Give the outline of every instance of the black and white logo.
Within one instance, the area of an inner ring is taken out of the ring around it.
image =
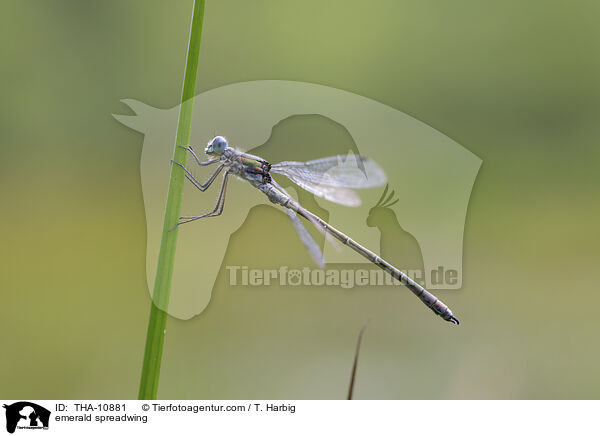
[[[10,433],[14,433],[16,429],[48,429],[50,416],[51,412],[43,407],[31,402],[22,401],[7,405],[2,405],[6,410],[6,430]]]

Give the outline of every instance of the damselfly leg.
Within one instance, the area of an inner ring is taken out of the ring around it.
[[[213,211],[207,213],[199,216],[183,216],[179,218],[180,220],[176,225],[169,230],[170,231],[176,227],[182,224],[188,223],[202,218],[209,217],[219,216],[223,212],[227,187],[229,172],[225,172],[222,185],[216,205]]]
[[[220,165],[204,184],[199,182],[189,171],[185,166],[173,160],[171,162],[177,165],[183,169],[186,174],[186,178],[198,189],[203,192],[209,187],[224,167],[224,165]]]
[[[191,146],[186,146],[178,145],[178,147],[183,148],[189,152],[191,153],[198,165],[203,166],[211,165],[220,161],[218,158],[209,160],[210,161],[201,161],[194,151]]]

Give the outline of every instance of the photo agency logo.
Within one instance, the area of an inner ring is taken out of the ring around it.
[[[268,80],[231,84],[194,96],[191,146],[202,162],[211,159],[202,152],[215,135],[225,136],[229,146],[269,160],[257,166],[257,172],[269,172],[295,198],[302,196],[300,204],[431,290],[461,288],[463,234],[470,194],[482,161],[467,149],[433,128],[387,105],[350,92],[305,82]],[[324,282],[325,286],[375,285],[388,283],[372,273],[373,264],[338,243],[328,243],[326,236],[311,253],[322,251],[325,269],[321,274],[318,260],[307,274],[289,265],[288,271],[273,278],[273,269],[260,266],[286,263],[264,257],[275,247],[262,245],[263,235],[271,231],[273,223],[253,223],[253,230],[245,223],[257,206],[270,206],[283,213],[285,209],[269,202],[267,195],[230,177],[225,197],[216,204],[224,210],[219,216],[180,226],[171,296],[168,307],[160,307],[174,317],[188,319],[202,312],[209,302],[212,290],[220,270],[229,275],[229,285],[240,286],[247,271],[247,282],[266,284],[267,277],[278,286]],[[179,108],[157,109],[138,101],[123,100],[135,115],[113,115],[121,123],[144,134],[140,170],[147,226],[146,272],[150,292],[153,284],[161,236]],[[373,183],[360,190],[338,189],[316,181],[309,183],[297,173],[289,175],[292,160],[310,161],[338,155],[337,165],[326,168],[321,176],[332,180],[350,172],[351,166]],[[213,185],[203,193],[186,181],[182,215],[198,216],[213,210],[223,183],[216,174]],[[298,129],[281,140],[282,129],[301,117],[320,117],[343,130],[350,140],[342,147],[337,139],[312,138],[310,128]],[[299,235],[281,234],[281,243],[289,251],[301,249],[300,239],[310,248],[306,232],[292,220]],[[202,183],[215,171],[199,165],[188,151],[187,169]],[[251,236],[252,245],[236,251],[229,249],[234,234],[238,235],[241,228]],[[367,178],[375,172],[358,156],[366,156],[384,171],[384,177]],[[247,254],[247,260],[231,262],[226,259],[241,252]],[[277,147],[264,154],[265,146],[278,138]],[[365,265],[350,272],[348,265]],[[280,285],[284,275],[286,285]],[[283,170],[276,173],[271,167]]]
[[[16,402],[10,405],[4,405],[6,418],[6,429],[8,433],[14,433],[16,429],[36,430],[41,429],[48,430],[50,417],[51,412],[45,408],[37,404],[30,402],[22,401],[20,402]]]
[[[340,287],[344,289],[352,289],[356,287],[375,286],[396,286],[407,285],[407,278],[394,279],[390,274],[386,274],[382,269],[349,269],[341,268],[329,269],[304,267],[300,269],[281,266],[277,269],[260,269],[237,265],[227,265],[230,286],[266,286],[277,285],[281,287],[292,286],[321,286]],[[434,279],[433,283],[440,284],[444,283],[453,284],[458,279],[456,271],[451,270],[445,272],[440,268],[431,272]],[[408,279],[412,280],[423,286],[425,285],[423,269],[411,269],[403,271]]]

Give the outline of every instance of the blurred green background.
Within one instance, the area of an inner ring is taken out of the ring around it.
[[[476,0],[283,2],[207,1],[197,92],[246,80],[279,79],[313,82],[355,92],[394,107],[445,133],[484,160],[471,197],[465,230],[463,289],[439,294],[464,321],[453,329],[396,289],[375,290],[261,289],[249,292],[226,287],[227,271],[223,270],[207,311],[190,321],[168,320],[159,398],[245,398],[342,399],[346,393],[356,337],[364,320],[373,318],[364,338],[355,394],[357,399],[492,399],[597,398],[600,388],[598,338],[598,284],[600,116],[599,2],[586,1],[481,2]],[[2,112],[0,119],[1,237],[0,398],[134,398],[137,393],[150,302],[145,275],[146,228],[138,168],[143,136],[116,122],[110,114],[128,112],[118,100],[132,97],[159,108],[175,107],[180,97],[192,2],[126,1],[39,1],[3,2],[0,13]],[[278,235],[263,241],[278,251],[281,238],[295,237],[284,216],[260,205],[230,242],[230,252],[242,265],[263,224]],[[287,264],[309,260],[297,244]]]

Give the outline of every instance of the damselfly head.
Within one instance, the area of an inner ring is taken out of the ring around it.
[[[213,154],[220,155],[224,152],[227,147],[227,141],[224,137],[220,136],[216,136],[208,143],[205,149],[205,154]]]

